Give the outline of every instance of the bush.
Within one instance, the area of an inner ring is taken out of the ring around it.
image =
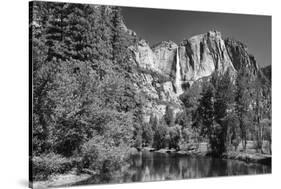
[[[195,135],[190,128],[184,128],[182,131],[182,138],[184,142],[189,143],[193,141],[191,140],[195,138],[194,134]]]
[[[154,128],[153,146],[154,147],[157,149],[165,148],[166,146],[167,138],[166,136],[168,132],[168,127],[165,121],[165,120],[162,119],[159,124],[157,124],[156,128]]]
[[[165,112],[164,119],[168,126],[172,126],[174,123],[174,119],[173,110],[169,105],[167,106],[166,107],[166,111]]]
[[[153,132],[151,124],[147,123],[148,124],[143,124],[143,130],[142,135],[143,143],[146,145],[148,145],[152,144],[153,140],[153,138],[154,132]]]
[[[48,154],[43,154],[40,156],[34,156],[32,159],[32,166],[33,176],[33,180],[44,180],[48,179],[49,176],[53,174],[59,173],[61,174],[71,170],[71,169],[73,166],[73,164],[71,160],[63,157],[60,155],[52,153]]]
[[[89,141],[84,144],[82,148],[82,167],[85,168],[89,169],[96,173],[104,180],[105,179],[109,179],[116,171],[120,170],[120,169],[125,161],[126,157],[128,157],[129,147],[123,143],[117,146],[113,143],[112,139],[109,138],[105,139],[104,137],[96,135]]]
[[[168,128],[169,140],[169,148],[179,149],[179,144],[181,137],[180,135],[181,131],[180,132],[181,128],[179,125],[176,125],[176,126]]]
[[[142,146],[143,141],[142,140],[142,135],[140,131],[138,134],[137,132],[137,134],[134,141],[134,145],[133,146],[138,149],[140,149]]]
[[[226,151],[225,138],[225,134],[223,130],[223,127],[215,122],[214,125],[212,125],[211,135],[209,137],[209,141],[212,151],[212,155],[216,156],[220,156]]]

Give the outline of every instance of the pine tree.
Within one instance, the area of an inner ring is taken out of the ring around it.
[[[77,4],[36,2],[31,6],[32,12],[30,26],[32,37],[31,43],[32,49],[33,99],[33,150],[35,155],[39,156],[46,153],[56,153],[66,157],[82,157],[82,166],[87,166],[102,172],[108,172],[120,168],[130,146],[132,146],[134,128],[138,128],[143,131],[143,136],[146,140],[151,142],[152,128],[143,128],[142,121],[142,115],[143,95],[136,92],[132,84],[133,77],[131,72],[132,68],[129,61],[130,55],[127,49],[132,41],[123,28],[123,19],[119,8],[104,6],[97,6]],[[83,164],[85,159],[92,159],[87,163]]]
[[[164,119],[161,119],[159,123],[157,125],[154,131],[153,143],[153,147],[157,148],[155,149],[160,149],[166,147],[166,142],[167,142],[166,138],[168,130],[168,127]]]
[[[235,86],[235,111],[239,121],[239,125],[241,133],[241,138],[243,146],[243,149],[246,150],[247,140],[247,131],[249,127],[248,125],[249,123],[249,109],[251,100],[250,93],[250,78],[249,74],[246,69],[240,69],[237,76]]]
[[[196,86],[192,86],[192,87],[188,89],[181,95],[180,94],[180,99],[183,103],[184,107],[184,111],[176,121],[176,123],[178,123],[183,126],[183,128],[189,127],[192,126],[194,120],[195,114],[198,104],[198,98],[199,98],[196,90]]]
[[[125,32],[123,28],[123,19],[121,15],[121,11],[120,7],[115,7],[112,12],[113,16],[112,17],[112,21],[113,31],[112,36],[113,56],[113,61],[115,65],[118,65],[117,68],[121,69],[127,72],[130,71],[130,67],[128,64],[128,59],[127,61],[128,56],[127,54],[128,40]]]
[[[166,108],[165,112],[164,119],[166,123],[169,127],[173,126],[174,122],[174,118],[173,109],[172,110],[171,106],[167,105]]]
[[[66,16],[65,8],[69,5],[62,3],[47,3],[47,11],[49,15],[48,20],[46,23],[46,45],[48,48],[47,59],[45,60],[49,61],[61,59],[62,60],[66,60],[67,57],[65,56],[63,46],[64,46],[63,42],[65,37],[64,32],[65,26],[67,25],[66,18],[67,14]]]
[[[226,74],[214,73],[209,82],[203,83],[203,90],[201,94],[202,96],[199,100],[199,104],[196,113],[194,125],[192,126],[200,130],[200,135],[208,138],[212,151],[213,155],[220,156],[226,151],[228,129],[229,119],[230,119],[229,115],[231,114],[233,102],[233,86],[231,78],[228,72],[224,73]]]
[[[212,84],[210,83],[203,83],[203,90],[201,94],[201,98],[199,100],[199,104],[195,114],[195,120],[193,124],[194,129],[199,131],[201,137],[206,137],[211,145],[212,150],[214,153],[214,148],[215,148],[213,140],[216,139],[213,133],[216,125],[215,121],[214,106],[214,94],[215,90]]]
[[[210,138],[211,137],[212,129],[212,128],[214,124],[215,115],[214,114],[214,88],[212,84],[206,84],[201,94],[202,96],[200,100],[199,101],[199,105],[197,111],[197,119],[195,123],[196,126],[201,128],[201,132],[200,130],[202,136],[206,136]]]
[[[233,85],[229,72],[227,72],[222,75],[218,74],[217,73],[213,74],[212,78],[213,86],[214,84],[216,90],[214,100],[214,108],[215,120],[218,125],[217,126],[217,130],[215,133],[216,139],[217,137],[216,144],[216,148],[217,154],[221,154],[226,151],[228,128],[229,120],[231,116],[233,102],[234,100],[233,89]]]
[[[254,129],[253,127],[254,135],[257,145],[257,150],[261,153],[263,152],[262,149],[265,132],[266,132],[267,128],[264,128],[268,125],[263,123],[269,122],[266,120],[271,120],[271,94],[270,87],[267,82],[263,82],[261,77],[256,77],[251,83],[251,91],[253,99],[253,100],[252,104],[253,108],[252,112],[253,120]]]
[[[50,143],[48,142],[49,130],[48,126],[50,122],[51,110],[53,105],[48,96],[48,92],[54,87],[52,85],[57,65],[57,61],[47,61],[48,55],[48,49],[46,35],[47,28],[46,24],[48,21],[48,17],[50,4],[41,2],[34,2],[30,4],[31,11],[30,24],[30,46],[32,54],[32,79],[33,101],[32,114],[33,120],[32,124],[33,124],[32,134],[33,138],[33,151],[35,154],[42,153],[49,151],[50,147]]]

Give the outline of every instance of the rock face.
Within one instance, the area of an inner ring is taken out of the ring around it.
[[[168,78],[172,77],[175,73],[173,68],[175,60],[176,51],[178,46],[173,42],[171,41],[167,42],[163,42],[153,47],[155,48],[151,48],[145,40],[140,40],[136,49],[134,49],[134,54],[136,62],[139,67],[139,68],[152,71],[157,73],[167,78]]]
[[[151,48],[145,40],[140,40],[135,47],[130,47],[132,54],[132,61],[135,65],[137,69],[135,76],[137,81],[136,86],[138,92],[144,96],[147,102],[145,104],[143,110],[145,117],[145,121],[149,121],[150,117],[153,115],[160,119],[165,114],[166,106],[168,105],[176,112],[182,111],[182,103],[179,99],[179,97],[186,89],[189,86],[196,81],[200,80],[209,76],[214,72],[224,73],[227,71],[235,75],[238,69],[245,66],[255,72],[258,68],[255,60],[252,56],[248,54],[246,46],[240,42],[228,39],[227,40],[223,40],[220,32],[214,31],[209,31],[208,33],[197,35],[183,41],[178,45],[171,41],[164,41],[157,44]]]
[[[272,69],[270,64],[269,66],[267,66],[263,68],[261,68],[261,70],[264,75],[268,80],[271,84],[271,77],[272,79],[271,71]]]
[[[223,40],[220,33],[215,31],[211,31],[207,33],[195,36],[187,40],[184,40],[179,47],[181,74],[182,81],[194,81],[204,77],[209,76],[215,71],[224,72],[229,69],[230,71],[234,72],[235,70],[232,64],[230,57],[229,57]]]
[[[258,67],[255,58],[247,52],[247,46],[241,42],[239,41],[228,38],[228,39],[225,40],[225,44],[232,63],[235,69],[238,70],[241,68],[245,68],[249,70],[255,74],[258,69]]]
[[[145,40],[139,40],[137,47],[131,47],[133,61],[136,66],[138,71],[135,76],[137,82],[136,86],[138,93],[142,95],[146,101],[143,108],[144,121],[147,122],[149,121],[151,116],[154,116],[160,119],[164,116],[168,104],[174,111],[174,113],[181,111],[181,102],[179,99],[174,86],[175,71],[176,54],[178,46],[174,42],[170,41],[166,42],[162,42],[151,48]]]
[[[169,77],[173,77],[175,74],[175,69],[176,53],[178,46],[177,44],[171,41],[164,41],[154,46],[152,49],[156,57],[156,62],[157,66],[161,71],[162,74]]]

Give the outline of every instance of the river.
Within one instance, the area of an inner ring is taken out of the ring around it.
[[[271,173],[271,166],[259,164],[251,163],[247,163],[242,161],[225,159],[220,159],[202,156],[193,157],[189,156],[170,153],[171,154],[166,153],[143,151],[130,156],[129,166],[124,172],[115,175],[115,177],[109,180],[103,181],[94,179],[90,179],[82,184],[112,183],[139,182],[151,181],[174,180],[183,179],[225,176],[239,175],[262,174]]]

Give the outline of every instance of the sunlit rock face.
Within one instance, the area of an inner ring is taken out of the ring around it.
[[[137,48],[134,49],[135,58],[136,62],[139,67],[139,68],[152,71],[157,73],[167,78],[169,78],[173,77],[175,69],[172,67],[176,65],[174,65],[177,46],[177,44],[171,41],[165,42],[167,41],[164,41],[156,45],[152,48],[149,45],[145,40],[139,40]]]
[[[178,96],[184,92],[181,86],[187,82],[191,83],[201,78],[211,75],[214,71],[223,72],[230,70],[231,72],[235,72],[235,70],[220,32],[215,31],[211,31],[207,33],[194,36],[187,40],[182,41],[179,46],[175,43],[171,41],[163,41],[151,48],[150,47],[145,40],[140,40],[137,48],[135,51],[135,58],[137,63],[140,68],[153,71],[173,82],[175,92]]]
[[[145,40],[140,40],[136,49],[134,49],[135,60],[137,64],[138,67],[142,69],[154,71],[158,72],[160,71],[158,67],[157,68],[156,60],[157,62],[156,57],[155,55],[148,44]]]
[[[132,54],[132,62],[137,68],[136,78],[137,81],[136,86],[139,93],[144,95],[148,99],[144,106],[143,111],[147,122],[152,114],[160,119],[164,115],[167,104],[176,112],[182,111],[182,103],[179,99],[179,96],[194,82],[210,76],[214,72],[224,73],[227,71],[234,75],[241,66],[241,64],[253,70],[257,70],[257,65],[253,57],[249,55],[245,46],[240,42],[232,40],[223,40],[221,33],[216,31],[210,31],[206,33],[194,36],[188,39],[184,40],[178,45],[174,42],[170,41],[163,41],[151,47],[145,40],[140,40],[135,47],[130,47]]]
[[[180,59],[181,75],[182,81],[195,81],[201,78],[211,75],[215,70],[220,72],[224,72],[229,69],[229,70],[234,72],[235,70],[232,64],[230,57],[229,57],[223,40],[220,33],[215,31],[207,32],[209,33],[194,36],[189,39],[182,42],[179,47],[179,55]]]
[[[178,46],[177,44],[172,41],[162,41],[162,42],[154,46],[152,49],[154,53],[155,54],[157,67],[160,69],[161,73],[162,74],[168,77],[173,78],[174,74],[175,76],[175,69],[176,53]]]

